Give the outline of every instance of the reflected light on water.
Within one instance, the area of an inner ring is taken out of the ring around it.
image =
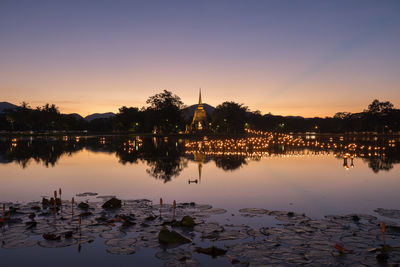
[[[245,138],[210,138],[196,140],[169,138],[109,137],[96,137],[24,138],[0,140],[0,201],[26,201],[37,200],[43,195],[48,195],[55,189],[62,188],[64,197],[69,198],[80,192],[95,192],[101,194],[112,194],[127,199],[147,198],[157,202],[161,196],[168,203],[174,200],[181,202],[193,201],[236,210],[245,207],[260,207],[269,209],[292,210],[318,216],[332,213],[337,214],[356,212],[370,213],[376,207],[396,208],[394,203],[399,203],[400,197],[396,189],[400,187],[399,170],[395,166],[399,161],[398,140],[392,137],[366,140],[366,137],[320,136],[312,140],[300,135],[270,134],[253,134]]]

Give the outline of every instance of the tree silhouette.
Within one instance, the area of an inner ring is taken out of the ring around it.
[[[170,91],[164,90],[163,92],[149,97],[146,103],[150,105],[147,110],[147,119],[152,122],[152,125],[156,127],[158,133],[174,133],[179,131],[185,125],[183,110],[184,106],[179,96],[171,93]]]
[[[248,107],[234,102],[225,102],[219,105],[218,105],[212,115],[212,124],[216,132],[233,133],[240,133],[244,131],[245,124],[248,110]]]
[[[379,113],[387,113],[393,110],[394,105],[390,102],[389,101],[381,102],[379,100],[375,99],[368,107],[368,108],[365,112],[376,114]]]
[[[126,131],[139,132],[142,130],[144,122],[144,114],[136,107],[128,107],[124,106],[119,109],[119,113],[115,116],[116,125],[118,129]]]
[[[225,171],[232,171],[237,169],[241,167],[242,166],[247,164],[246,160],[244,156],[238,156],[220,155],[222,156],[217,156],[213,157],[213,161],[214,160],[217,167],[221,168]]]

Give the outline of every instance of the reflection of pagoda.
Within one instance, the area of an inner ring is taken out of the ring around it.
[[[193,152],[194,159],[198,164],[198,179],[193,180],[189,180],[189,184],[192,183],[196,183],[196,184],[201,182],[201,178],[202,172],[203,163],[205,162],[206,156],[203,152],[197,151],[195,152]]]
[[[194,154],[194,158],[195,160],[198,164],[198,168],[199,182],[201,181],[202,167],[204,162],[206,158],[205,154],[201,152],[195,152]]]
[[[186,127],[186,132],[189,133],[204,132],[208,130],[207,114],[203,107],[201,95],[201,90],[200,88],[199,95],[199,103],[197,109],[195,110],[192,122],[190,126],[188,124]]]

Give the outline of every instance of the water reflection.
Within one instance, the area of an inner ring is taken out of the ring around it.
[[[145,138],[121,136],[95,136],[91,137],[81,136],[48,137],[34,138],[30,137],[8,138],[0,139],[0,163],[4,164],[15,162],[25,169],[31,161],[41,163],[48,167],[53,167],[62,156],[66,155],[70,156],[79,151],[85,149],[95,152],[114,153],[121,164],[136,164],[140,161],[147,165],[147,172],[150,176],[167,182],[181,173],[187,166],[189,160],[198,163],[198,178],[189,180],[189,183],[200,183],[203,164],[213,160],[216,166],[226,171],[233,171],[244,166],[250,161],[259,160],[264,157],[303,157],[313,155],[333,154],[337,159],[343,161],[342,167],[349,170],[355,167],[354,158],[361,158],[376,173],[391,170],[395,164],[400,163],[399,138],[384,136],[367,137],[363,136],[297,136],[282,134],[265,133],[242,138],[223,138],[183,139],[167,137],[160,138],[150,137]]]

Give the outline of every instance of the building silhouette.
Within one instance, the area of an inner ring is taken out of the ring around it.
[[[204,109],[202,101],[201,93],[201,89],[200,88],[199,95],[199,101],[197,109],[195,110],[193,118],[191,124],[186,126],[186,133],[197,133],[206,132],[210,129],[208,124],[206,111]]]

